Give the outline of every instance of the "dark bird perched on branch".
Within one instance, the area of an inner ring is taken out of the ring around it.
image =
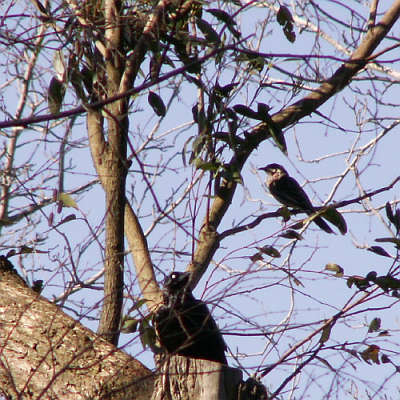
[[[309,198],[303,189],[296,180],[289,176],[286,170],[279,164],[274,163],[258,169],[265,171],[268,176],[266,182],[270,192],[274,198],[284,205],[290,207],[304,211],[307,215],[311,215],[316,212]],[[328,233],[333,233],[333,231],[325,221],[320,217],[313,218],[313,220],[321,229]]]
[[[218,362],[224,364],[228,364],[225,355],[226,345],[220,332],[205,303],[193,297],[189,284],[190,273],[173,272],[166,278],[163,289],[164,303],[155,314],[153,320],[156,332],[161,345],[167,352],[193,358],[202,359]]]

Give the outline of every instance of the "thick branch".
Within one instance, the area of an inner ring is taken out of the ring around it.
[[[125,201],[125,233],[134,262],[139,283],[143,297],[149,301],[150,308],[154,305],[160,303],[161,299],[161,292],[156,282],[150,256],[148,249],[147,242],[139,222],[130,204]],[[106,173],[106,168],[102,161],[102,156],[107,146],[104,140],[102,132],[102,120],[101,113],[94,111],[88,111],[88,127],[90,146],[93,160],[102,185],[104,185],[103,180]]]
[[[351,56],[348,62],[344,63],[329,79],[313,92],[295,103],[272,116],[273,122],[282,129],[296,122],[315,111],[323,104],[348,85],[353,77],[367,64],[367,59],[373,52],[388,33],[391,28],[400,16],[400,0],[396,0],[385,14],[379,23],[369,30],[360,45]],[[218,248],[218,235],[206,235],[210,229],[216,231],[231,202],[237,185],[228,181],[222,189],[223,196],[218,195],[213,202],[208,216],[204,220],[199,242],[189,269],[195,272],[192,284],[194,286],[198,282]],[[269,138],[268,127],[264,122],[254,128],[247,136],[246,143],[242,146],[242,150],[235,155],[231,161],[236,170],[241,170],[248,157],[258,146],[261,142]]]
[[[286,127],[298,121],[302,118],[312,113],[337,93],[346,87],[354,76],[366,65],[368,57],[372,54],[391,29],[394,24],[400,17],[400,1],[397,0],[385,14],[380,22],[369,30],[360,45],[353,53],[348,62],[344,63],[332,76],[317,89],[307,96],[273,116],[273,121],[282,128]],[[265,124],[261,124],[254,128],[252,134],[257,134],[263,136],[267,135],[268,129]]]
[[[131,398],[147,400],[151,397],[154,377],[151,371],[125,353],[117,349],[105,340],[99,337],[63,312],[59,308],[30,289],[14,270],[12,265],[5,257],[0,256],[0,389],[11,398],[38,399],[100,399],[126,399]]]

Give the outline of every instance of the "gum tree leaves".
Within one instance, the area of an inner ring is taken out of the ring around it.
[[[371,361],[376,364],[380,364],[379,355],[380,347],[376,345],[373,345],[369,346],[362,352],[360,354],[362,358],[366,363],[371,364],[370,361]]]
[[[377,317],[375,317],[371,322],[369,325],[368,332],[369,333],[375,332],[380,330],[381,324],[381,319]]]
[[[218,9],[207,9],[206,11],[211,14],[220,21],[226,24],[226,26],[231,33],[237,38],[239,38],[241,34],[240,33],[240,32],[235,29],[236,21],[226,12],[222,10]]]
[[[251,108],[246,106],[242,104],[238,104],[233,106],[233,110],[239,114],[249,118],[259,120],[263,122],[267,125],[268,132],[280,150],[287,156],[287,148],[285,139],[282,131],[273,121],[269,113],[270,107],[263,103],[258,103],[257,111],[252,110]]]
[[[330,337],[331,332],[333,325],[334,324],[327,324],[323,329],[321,335],[319,342],[319,343],[323,344],[323,343],[327,342]]]
[[[148,102],[150,106],[151,106],[153,110],[158,116],[163,117],[166,115],[166,108],[164,103],[160,96],[155,93],[151,91],[149,91],[148,98]]]
[[[385,206],[385,209],[388,220],[395,226],[396,230],[396,234],[398,235],[400,231],[400,208],[396,209],[393,213],[392,207],[388,201]]]
[[[198,18],[197,20],[196,18],[196,24],[203,34],[207,40],[208,41],[214,43],[219,43],[220,39],[218,34],[208,22],[202,19]]]
[[[383,249],[382,247],[378,246],[371,246],[367,248],[367,250],[381,256],[387,257],[391,258],[390,254]]]
[[[373,285],[377,285],[384,292],[396,298],[400,298],[400,292],[399,294],[400,286],[400,279],[396,278],[390,274],[384,275],[378,275],[376,271],[370,271],[365,277],[359,276],[350,276],[347,280],[347,285],[350,289],[354,285],[360,290],[364,291]]]
[[[68,194],[64,192],[60,192],[62,193],[58,193],[57,200],[62,203],[63,206],[66,207],[71,207],[77,209],[78,209],[78,206],[75,200]]]
[[[279,24],[283,27],[283,31],[287,39],[292,43],[295,41],[296,37],[294,30],[293,22],[294,22],[292,15],[290,11],[287,7],[283,6],[281,6],[278,12],[277,16],[277,20]]]
[[[65,63],[64,56],[62,51],[56,51],[53,60],[53,64],[56,74],[57,75],[53,76],[50,82],[47,93],[48,106],[51,113],[56,114],[60,111],[65,94],[66,90],[65,82],[66,78],[66,68]]]
[[[48,104],[49,109],[52,114],[56,114],[60,111],[65,94],[66,89],[64,83],[56,77],[52,77],[48,88],[48,92],[47,96]]]
[[[275,248],[273,246],[267,245],[262,247],[257,247],[258,252],[251,256],[250,258],[252,262],[261,261],[263,260],[263,255],[265,255],[269,256],[273,258],[280,258],[281,256],[280,252]]]
[[[338,277],[343,277],[344,273],[344,269],[339,265],[334,263],[329,263],[325,265],[325,270],[335,272],[335,276]]]

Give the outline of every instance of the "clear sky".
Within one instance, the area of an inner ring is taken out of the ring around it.
[[[398,202],[399,184],[393,189],[340,210],[348,224],[348,235],[328,235],[311,225],[297,244],[278,235],[285,229],[281,219],[266,219],[255,228],[224,239],[195,294],[209,303],[233,355],[228,361],[231,366],[241,365],[251,374],[279,359],[286,350],[305,337],[340,310],[358,290],[346,286],[348,275],[365,275],[373,269],[383,276],[394,266],[397,253],[393,245],[376,243],[374,239],[390,236],[383,207],[387,201]],[[272,162],[280,163],[298,180],[316,205],[347,200],[388,185],[400,174],[398,151],[399,128],[395,127],[383,135],[384,129],[399,118],[397,103],[400,94],[398,82],[387,83],[383,79],[393,79],[393,75],[382,73],[383,81],[371,83],[368,78],[372,71],[362,73],[358,79],[311,115],[285,131],[288,150],[287,158],[270,140],[261,144],[249,159],[242,172],[243,183],[237,190],[231,206],[218,230],[220,232],[253,220],[262,213],[274,211],[281,206],[269,194],[258,168]],[[197,91],[195,85],[183,85],[168,108],[167,116],[161,122],[147,104],[147,92],[136,99],[130,118],[130,140],[163,207],[179,201],[186,188],[195,181],[187,201],[183,201],[172,214],[176,222],[154,223],[160,214],[134,159],[128,175],[128,199],[142,221],[159,281],[172,269],[183,270],[191,258],[192,240],[180,226],[193,227],[194,233],[201,227],[208,199],[205,195],[206,179],[196,181],[200,174],[192,165],[182,164],[182,149],[187,149],[186,160],[198,128],[193,123],[191,109],[196,101]],[[45,207],[36,218],[41,220],[33,232],[21,222],[17,241],[12,229],[5,230],[1,246],[30,244],[35,237],[47,238],[36,248],[49,252],[23,258],[28,280],[43,279],[46,284],[44,293],[49,299],[60,296],[71,281],[91,279],[102,269],[104,201],[99,183],[88,190],[74,197],[80,210],[65,207],[59,215],[55,204]],[[311,59],[304,70],[304,60],[274,57],[261,75],[257,74],[240,88],[230,105],[247,104],[256,110],[258,102],[268,103],[272,114],[301,98],[318,83],[307,80],[301,81],[307,72],[319,79],[330,76],[340,65],[339,60]],[[321,14],[320,32],[327,32],[338,42],[333,44],[299,28],[306,18],[296,20],[296,42],[289,44],[277,23],[266,24],[259,52],[279,54],[316,54],[346,58],[337,43],[346,49],[363,38],[356,29],[349,33],[346,23],[357,24],[357,13],[350,14],[346,8],[325,0],[320,6],[337,19],[333,24],[324,23],[327,14]],[[346,369],[349,378],[338,377],[344,392],[352,393],[351,378],[374,381],[369,393],[373,395],[393,372],[393,365],[379,365],[360,362],[349,352],[332,349],[319,354],[326,361],[316,360],[293,386],[298,386],[294,398],[320,398],[335,381],[335,371]],[[17,152],[17,165],[29,162],[34,168],[21,177],[26,194],[40,186],[29,201],[51,196],[57,185],[60,144],[68,126],[65,122],[50,132],[37,127],[24,130],[20,140],[21,151]],[[344,342],[352,343],[345,349],[364,350],[367,344],[377,344],[395,359],[399,337],[398,303],[390,308],[354,315],[339,323],[332,330],[329,347]],[[66,155],[65,191],[69,192],[96,178],[87,146],[85,117],[78,117],[68,138],[70,151]],[[96,329],[102,295],[100,278],[94,283],[93,290],[81,290],[71,296],[64,306],[71,315],[89,313],[83,322],[92,329]],[[268,11],[267,7],[253,7],[240,15],[243,36],[251,33],[256,25],[259,33]],[[121,342],[125,349],[149,366],[153,366],[152,352],[143,350],[137,335],[122,335]],[[211,61],[202,79],[227,85],[235,74],[233,66],[218,72]],[[136,285],[131,259],[127,256],[126,309],[141,296]],[[296,363],[292,360],[267,375],[263,382],[272,390],[294,369]],[[281,258],[264,257],[264,262],[253,262],[250,258],[264,245],[274,246],[281,254]],[[3,90],[2,104],[12,114],[18,99],[15,85]],[[390,331],[390,336],[378,337],[378,333],[368,333],[368,325],[375,316],[382,318],[382,328]],[[354,310],[392,305],[397,300],[389,296],[382,296]],[[41,61],[42,83],[49,82],[52,70],[50,57]],[[78,218],[53,229],[47,225],[51,212],[55,215],[54,225],[73,212]],[[378,244],[385,248],[394,258],[378,256],[365,249]],[[336,263],[344,269],[344,278],[323,269],[327,263]],[[399,385],[390,378],[383,391],[394,399]],[[173,89],[162,85],[151,89],[162,94],[165,104]],[[367,9],[362,5],[350,2],[364,18],[368,15]],[[280,90],[298,83],[305,86],[298,92]],[[400,64],[395,60],[384,65],[398,72]],[[26,198],[14,200],[15,209],[26,205]],[[299,349],[299,353],[314,349],[308,341]],[[47,113],[46,104],[40,96],[42,103],[36,113]],[[228,163],[231,155],[226,150],[221,156]],[[164,169],[161,178],[155,173],[160,166]],[[398,38],[398,23],[391,34]],[[266,84],[258,93],[260,80]],[[3,147],[7,141],[4,136],[0,140]],[[310,343],[317,344],[320,334]],[[248,39],[255,47],[257,39]],[[392,45],[394,39],[389,39],[385,45]],[[306,8],[306,14],[312,15],[311,8]],[[287,279],[291,273],[297,280]],[[248,129],[256,122],[249,121]]]

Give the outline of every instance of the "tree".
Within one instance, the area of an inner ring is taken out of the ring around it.
[[[232,398],[241,377],[237,370],[177,357],[158,359],[154,371],[148,356],[157,348],[150,316],[162,301],[159,282],[173,268],[192,271],[192,284],[217,318],[231,350],[230,365],[259,378],[269,391],[269,398],[343,397],[343,393],[360,393],[371,398],[383,391],[390,396],[398,369],[399,346],[387,336],[396,334],[392,314],[398,302],[398,257],[400,212],[391,192],[400,180],[387,160],[396,160],[398,58],[391,57],[398,45],[399,0],[385,5],[373,0],[368,8],[356,2],[296,2],[291,6],[233,2],[206,4],[196,1],[124,2],[120,1],[45,3],[36,0],[31,6],[11,3],[3,13],[1,43],[4,56],[2,90],[2,173],[0,214],[3,255],[1,262],[1,385],[4,397],[149,398],[157,381],[153,398],[184,396],[185,383],[196,387],[194,397],[211,396],[209,387],[215,387],[215,398]],[[315,178],[305,189],[310,196],[314,187],[324,200],[320,212],[341,235],[328,235],[313,228],[310,218],[275,204],[265,212],[268,195],[255,169],[270,162],[289,163],[294,174]],[[212,370],[231,380],[231,392],[221,394],[219,385],[201,382],[203,372]],[[14,274],[17,259],[19,271],[35,292]],[[42,294],[58,306],[37,295],[42,279],[45,283]],[[376,258],[383,267],[363,267]],[[97,329],[97,335],[82,327],[80,323]],[[135,331],[121,340],[120,331]],[[165,377],[179,381],[167,386]],[[147,359],[149,369],[136,359]],[[117,344],[131,355],[116,350]],[[380,162],[379,176],[373,175]],[[376,238],[382,245],[369,243]]]

